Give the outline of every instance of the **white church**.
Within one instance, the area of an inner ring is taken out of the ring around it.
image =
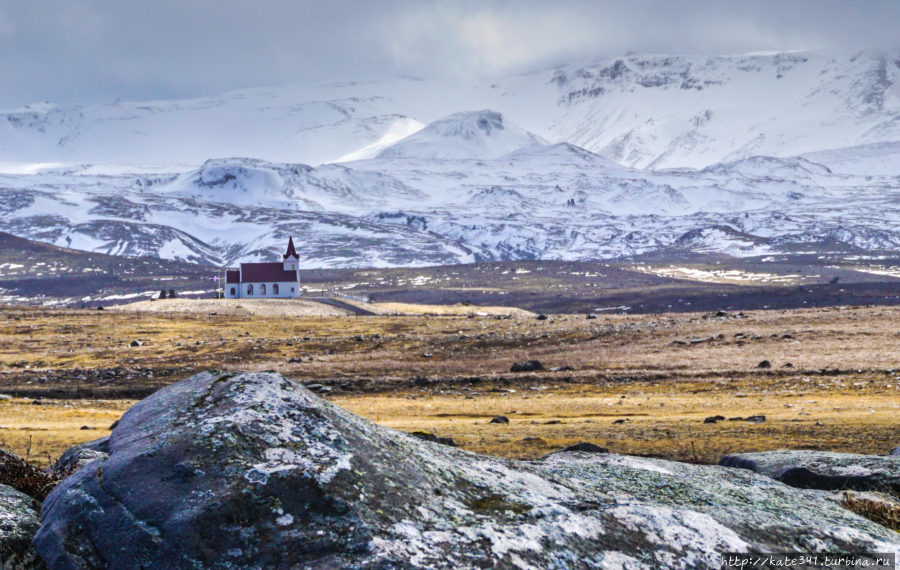
[[[225,279],[224,298],[298,298],[300,293],[299,259],[291,236],[282,262],[250,263],[242,263],[238,269],[227,269]]]

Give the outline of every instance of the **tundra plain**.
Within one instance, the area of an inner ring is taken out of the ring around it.
[[[205,369],[278,371],[351,411],[389,427],[450,437],[464,449],[529,459],[584,440],[623,453],[709,463],[730,452],[794,448],[882,454],[897,446],[900,398],[900,307],[852,306],[809,309],[626,315],[553,314],[544,319],[519,311],[485,313],[478,307],[457,306],[452,310],[408,316],[280,316],[215,312],[149,312],[21,307],[0,307],[0,392],[11,397],[0,401],[0,446],[44,464],[74,443],[103,437],[111,425],[134,401],[165,385]],[[511,373],[512,363],[537,359],[545,369]],[[505,416],[509,423],[490,423],[495,416]]]

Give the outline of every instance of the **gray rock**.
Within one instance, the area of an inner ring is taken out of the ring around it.
[[[608,453],[610,449],[588,442],[580,442],[553,452],[550,455],[561,453],[570,453],[574,452],[591,453]]]
[[[492,418],[489,423],[492,424],[508,424],[510,423],[508,417],[501,415],[497,415]]]
[[[528,361],[517,362],[512,365],[510,369],[511,372],[541,371],[545,369],[541,362],[537,360],[526,360]]]
[[[900,447],[898,447],[894,449],[888,454],[891,456],[900,456]]]
[[[427,442],[368,422],[322,400],[275,373],[218,374],[204,373],[160,390],[128,411],[109,439],[109,457],[80,470],[57,487],[44,504],[43,523],[34,541],[39,553],[53,568],[123,567],[312,568],[632,567],[637,568],[718,568],[722,551],[900,551],[900,535],[843,509],[813,491],[797,490],[749,471],[608,454],[569,452],[530,462],[493,458]]]
[[[747,469],[767,476],[791,486],[806,489],[833,490],[882,491],[900,495],[900,457],[892,456],[874,456],[805,450],[779,450],[779,451],[748,453],[727,455],[720,460],[719,465]]]
[[[9,486],[0,484],[0,567],[7,569],[25,569],[46,568],[32,545],[32,540],[39,526],[39,516],[36,501],[27,495],[16,490]]]
[[[108,444],[109,436],[77,445],[65,451],[62,455],[49,469],[50,474],[59,477],[67,477],[79,469],[99,459],[105,459],[108,455]]]

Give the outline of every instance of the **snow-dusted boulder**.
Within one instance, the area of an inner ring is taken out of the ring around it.
[[[900,551],[900,535],[857,516],[813,491],[798,490],[745,470],[603,454],[566,453],[531,462],[492,458],[425,441],[370,423],[320,399],[276,373],[203,373],[157,392],[127,412],[109,438],[109,456],[68,477],[46,500],[35,544],[41,556],[53,568],[120,567],[204,567],[419,568],[540,567],[719,568],[719,555],[726,551]]]
[[[6,485],[0,485],[0,567],[7,569],[28,569],[45,567],[36,552],[31,543],[33,537],[38,528],[39,518],[35,500],[21,492]]]
[[[900,494],[900,456],[875,456],[807,450],[779,450],[766,452],[746,453],[727,455],[720,460],[719,465],[747,469],[767,476],[795,487],[810,489],[830,490],[885,491]]]

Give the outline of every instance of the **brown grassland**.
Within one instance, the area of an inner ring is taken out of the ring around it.
[[[197,313],[60,310],[0,307],[0,392],[14,396],[0,402],[0,446],[44,464],[72,444],[106,435],[110,424],[137,399],[160,387],[204,369],[275,370],[302,383],[322,385],[330,401],[379,423],[406,431],[421,430],[452,438],[465,449],[513,457],[532,458],[576,442],[589,441],[619,452],[711,463],[724,453],[782,448],[808,448],[865,453],[884,453],[900,444],[900,307],[851,307],[714,315],[710,313],[606,316],[552,315],[545,321],[524,315],[480,315],[457,308],[454,315],[277,317],[203,310]],[[539,359],[548,370],[510,373],[512,362]],[[766,415],[764,423],[727,420],[752,415]],[[489,424],[495,414],[509,417],[509,424]],[[724,415],[725,421],[704,424],[704,417]],[[758,367],[766,359],[772,367]]]

